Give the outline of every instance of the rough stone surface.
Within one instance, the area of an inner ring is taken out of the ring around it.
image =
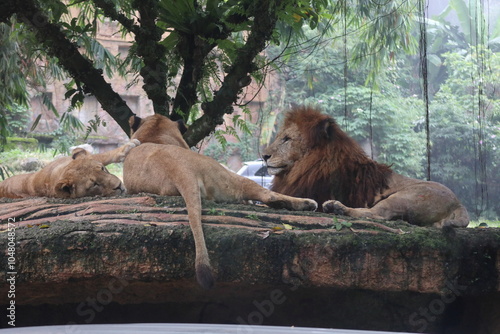
[[[20,166],[21,170],[25,171],[26,172],[34,172],[39,170],[44,167],[44,163],[37,158],[31,157],[25,159],[21,161]]]
[[[317,213],[279,211],[257,206],[204,203],[204,230],[212,265],[217,277],[216,287],[210,291],[201,290],[194,277],[194,246],[183,199],[145,195],[132,197],[104,199],[55,200],[51,199],[0,200],[0,249],[8,250],[8,222],[15,222],[15,281],[18,325],[124,322],[205,322],[286,325],[443,333],[499,333],[500,279],[500,229],[440,229],[415,227],[402,222],[383,222],[363,221]],[[5,297],[10,289],[9,284],[0,286],[0,294]],[[1,267],[8,268],[8,256],[2,256]],[[5,269],[0,274],[3,283],[10,277]]]

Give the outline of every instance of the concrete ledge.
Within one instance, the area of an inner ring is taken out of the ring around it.
[[[354,220],[317,213],[300,213],[272,210],[257,206],[204,203],[204,228],[212,265],[217,276],[217,286],[208,292],[199,288],[194,277],[194,245],[182,199],[151,196],[138,196],[112,199],[85,199],[70,201],[39,199],[0,202],[0,248],[8,250],[7,221],[15,222],[15,290],[15,303],[22,315],[18,315],[19,325],[80,323],[139,322],[143,319],[154,322],[203,322],[269,324],[425,332],[444,333],[452,327],[458,334],[462,328],[474,328],[481,334],[480,326],[498,326],[500,257],[500,229],[439,229],[414,227],[402,222],[387,222],[388,229],[374,222]],[[8,295],[9,284],[0,287],[0,295]],[[474,318],[470,309],[483,310],[479,318]],[[2,258],[2,268],[8,268],[8,256]],[[5,282],[10,276],[2,270],[0,279]],[[449,321],[460,312],[466,315]]]

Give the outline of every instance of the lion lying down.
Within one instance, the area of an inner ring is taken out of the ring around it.
[[[393,172],[389,166],[378,163],[368,158],[360,146],[337,125],[334,119],[312,108],[298,107],[288,113],[283,126],[277,135],[276,140],[265,150],[264,157],[270,174],[275,175],[272,190],[288,195],[312,198],[323,204],[323,211],[355,217],[365,217],[379,219],[402,219],[416,225],[441,227],[445,226],[466,227],[470,221],[467,211],[451,190],[442,184],[409,178]]]
[[[122,146],[112,151],[92,155],[82,148],[78,148],[73,151],[71,157],[62,157],[50,163],[41,170],[37,172],[12,176],[0,183],[0,197],[16,198],[29,197],[44,197],[73,198],[89,196],[110,196],[123,194],[125,190],[120,179],[108,172],[105,166],[112,163],[122,162],[130,150],[140,144],[138,140],[133,140]]]
[[[133,133],[132,137],[141,141],[141,146],[131,150],[124,163],[124,182],[129,194],[145,192],[168,196],[182,196],[186,202],[190,226],[194,237],[196,254],[195,264],[197,280],[202,287],[209,288],[214,284],[214,280],[205,243],[201,222],[202,199],[214,200],[220,202],[241,202],[245,200],[253,200],[260,201],[274,208],[285,208],[291,210],[317,210],[317,204],[314,200],[290,197],[267,190],[256,183],[226,169],[213,159],[191,151],[182,136],[181,129],[183,125],[160,115],[154,115],[143,119],[133,116],[130,120],[131,128]]]

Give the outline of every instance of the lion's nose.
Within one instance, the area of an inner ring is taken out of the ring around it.
[[[115,192],[119,192],[120,194],[124,194],[126,191],[126,189],[122,183],[120,183],[120,185],[115,188],[114,187]]]
[[[263,155],[262,157],[265,162],[267,162],[267,160],[272,156],[270,155]]]

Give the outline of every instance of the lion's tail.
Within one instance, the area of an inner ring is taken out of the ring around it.
[[[215,280],[210,262],[202,229],[201,221],[197,224],[191,224],[191,228],[194,236],[196,256],[195,265],[196,275],[198,283],[205,289],[209,289],[213,287],[215,283]]]
[[[196,270],[196,275],[198,283],[205,289],[209,289],[213,287],[215,283],[215,279],[209,262],[207,257],[207,261],[203,262],[198,262],[198,259],[195,266]]]
[[[209,289],[213,287],[215,283],[215,280],[209,258],[205,240],[201,224],[201,220],[190,221],[191,227],[193,233],[195,244],[196,257],[195,264],[196,275],[198,283],[205,289]]]
[[[179,189],[186,203],[191,230],[193,234],[195,246],[196,256],[195,265],[197,281],[203,288],[208,289],[212,288],[215,284],[215,280],[211,266],[207,249],[201,221],[202,216],[201,212],[202,208],[200,192],[198,187],[192,186],[193,187],[181,188]],[[184,190],[192,190],[190,192]]]
[[[195,264],[196,275],[198,283],[205,289],[209,289],[213,287],[215,283],[215,280],[210,262],[203,231],[201,221],[201,208],[200,211],[196,210],[191,210],[188,212],[190,224],[194,239],[196,255]]]

